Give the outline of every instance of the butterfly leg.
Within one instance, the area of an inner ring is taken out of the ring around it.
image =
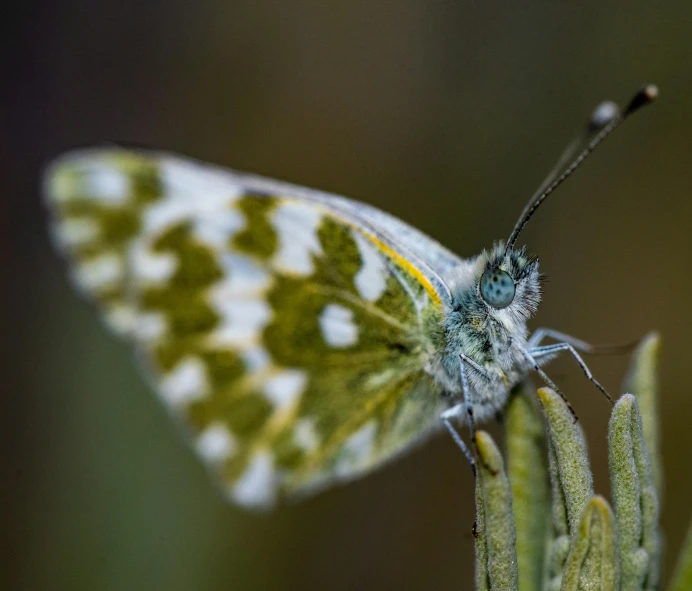
[[[528,349],[515,345],[519,351],[531,365],[532,367],[545,382],[560,396],[567,406],[571,414],[573,415],[575,424],[578,420],[578,417],[567,397],[565,395],[539,365],[536,359]]]
[[[534,360],[539,359],[543,356],[547,356],[564,351],[568,351],[575,359],[587,378],[606,396],[611,403],[614,401],[607,391],[594,376],[573,345],[566,342],[551,345],[530,348],[529,352]]]
[[[553,339],[562,343],[567,343],[573,346],[575,349],[588,354],[607,354],[628,352],[636,346],[639,341],[634,341],[630,343],[616,344],[594,345],[591,344],[567,334],[551,329],[542,327],[537,329],[531,336],[528,342],[528,346],[529,350],[537,348],[545,338]]]
[[[471,359],[462,353],[460,353],[460,372],[464,401],[464,403],[466,410],[469,429],[471,433],[472,438],[475,437],[475,422],[473,410],[473,405],[471,401],[470,390],[466,368],[466,364],[468,364],[483,375],[487,375],[484,369]]]
[[[441,418],[456,444],[462,451],[471,465],[473,471],[476,472],[475,461],[469,449],[463,441],[461,437],[451,421],[465,413],[468,423],[472,439],[475,437],[475,423],[473,411],[473,406],[471,402],[470,389],[465,365],[468,364],[475,369],[484,375],[486,374],[485,370],[475,362],[463,354],[460,354],[460,373],[462,385],[463,402],[454,406],[442,413]]]
[[[460,449],[470,464],[473,472],[476,473],[476,468],[475,461],[471,452],[452,423],[452,419],[458,418],[464,411],[464,403],[459,403],[443,412],[440,417],[455,443]]]

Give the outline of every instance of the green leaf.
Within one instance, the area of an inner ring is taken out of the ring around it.
[[[609,426],[609,460],[612,494],[618,528],[618,540],[621,558],[622,580],[621,590],[657,589],[660,578],[660,536],[658,529],[659,507],[647,448],[636,398],[627,393],[619,399],[614,407]]]
[[[518,564],[520,589],[539,589],[543,583],[547,533],[549,525],[550,507],[548,480],[547,449],[544,426],[540,414],[525,389],[521,389],[511,399],[507,409],[506,422],[507,470],[511,486],[517,538],[516,547]]]
[[[474,523],[473,533],[475,540],[475,591],[489,591],[491,587],[490,584],[488,566],[488,552],[486,535],[485,512],[483,497],[482,476],[477,474],[476,479],[475,493],[476,513],[476,519]]]
[[[651,460],[654,481],[659,494],[662,494],[663,479],[659,432],[658,391],[658,372],[660,345],[660,337],[658,333],[652,331],[642,341],[635,352],[624,385],[623,392],[634,394],[638,401],[644,437],[648,447]]]
[[[475,435],[475,440],[478,458],[477,477],[480,483],[480,494],[477,524],[481,522],[483,530],[482,535],[477,538],[477,544],[485,542],[487,561],[487,576],[490,588],[494,590],[510,591],[518,589],[518,568],[516,550],[516,535],[512,505],[512,498],[509,482],[505,472],[501,453],[488,433],[479,430]]]
[[[559,475],[559,471],[553,443],[548,439],[549,472],[552,491],[552,535],[549,539],[547,545],[548,558],[546,566],[545,580],[550,582],[549,589],[559,589],[561,582],[561,573],[568,554],[570,542],[566,503]]]
[[[544,412],[549,444],[550,477],[552,486],[553,516],[553,536],[549,543],[548,579],[550,588],[560,588],[562,569],[568,554],[571,539],[578,525],[585,507],[593,496],[593,482],[586,450],[586,445],[581,428],[575,421],[574,416],[562,397],[549,388],[538,389],[538,396]]]
[[[572,413],[565,402],[559,395],[549,388],[540,388],[538,394],[547,422],[548,434],[555,460],[551,473],[554,491],[558,490],[563,498],[569,529],[569,535],[573,536],[585,507],[594,495],[593,481],[586,449],[586,445],[581,428],[575,421]],[[561,524],[556,524],[557,530],[561,531]],[[559,503],[558,499],[553,501]]]
[[[611,591],[618,588],[619,573],[614,521],[612,511],[606,500],[600,496],[596,496],[586,506],[578,528],[574,534],[562,576],[561,591],[576,591],[580,589]]]

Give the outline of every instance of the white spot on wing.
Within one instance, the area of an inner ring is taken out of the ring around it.
[[[114,203],[115,204],[123,203],[128,199],[130,192],[130,183],[128,177],[119,170],[106,163],[96,162],[85,171],[85,175],[82,180],[83,185],[80,189],[80,193],[97,200]]]
[[[322,311],[318,319],[324,341],[333,348],[344,348],[352,345],[356,343],[358,339],[358,328],[353,322],[353,311],[338,304],[328,304]]]
[[[136,318],[136,322],[133,322],[132,329],[134,333],[134,337],[139,340],[151,342],[160,338],[165,334],[167,327],[165,319],[163,314],[155,312],[137,314]]]
[[[279,204],[273,213],[272,218],[273,225],[278,235],[279,243],[279,249],[274,258],[274,264],[283,271],[300,275],[310,275],[313,271],[312,255],[321,253],[321,248],[317,234],[317,229],[322,217],[320,213],[315,207],[300,203],[292,202],[285,202]]]
[[[93,219],[80,218],[67,219],[56,224],[53,229],[54,236],[58,245],[68,247],[76,247],[94,241],[98,236],[100,232],[99,226]]]
[[[362,265],[360,269],[356,274],[354,278],[354,283],[358,291],[363,298],[369,301],[375,301],[382,295],[386,288],[387,273],[387,267],[382,257],[379,253],[374,244],[359,232],[354,230],[353,235],[361,257]]]
[[[366,423],[346,440],[334,469],[336,475],[342,477],[350,476],[353,472],[366,467],[370,463],[373,451],[373,447],[376,430],[376,422],[372,420]]]
[[[259,339],[262,330],[271,318],[271,309],[267,302],[258,299],[250,300],[236,300],[223,298],[222,292],[211,291],[210,298],[215,310],[221,317],[221,324],[210,333],[209,337],[214,343],[228,345],[247,345],[249,341],[255,341]]]
[[[205,369],[202,363],[199,359],[187,358],[176,366],[162,381],[160,387],[161,395],[168,404],[175,406],[185,404],[202,397],[206,394],[208,389]]]
[[[276,477],[274,469],[272,456],[266,451],[261,451],[254,456],[243,474],[232,489],[232,495],[235,501],[241,504],[249,506],[267,506],[273,504],[276,498]]]
[[[251,372],[258,372],[268,367],[271,361],[269,353],[261,345],[254,345],[242,349],[239,354],[247,368]]]
[[[218,297],[223,299],[252,294],[266,290],[270,284],[270,276],[267,270],[263,269],[249,257],[233,253],[225,253],[222,257],[220,262],[228,278],[217,284],[214,289]]]
[[[170,278],[177,268],[177,261],[174,255],[167,253],[157,253],[153,252],[143,245],[139,245],[131,250],[130,260],[133,274],[136,278],[144,281],[161,282],[165,281]]]
[[[263,389],[264,393],[272,402],[277,409],[282,409],[289,408],[295,403],[302,392],[307,380],[307,376],[304,372],[297,370],[283,370],[268,378],[265,382]]]
[[[160,171],[164,197],[187,200],[192,203],[197,211],[213,212],[222,210],[240,195],[242,188],[226,171],[177,158],[166,158],[161,161]]]
[[[153,234],[163,231],[179,222],[190,218],[194,210],[194,203],[192,199],[188,199],[188,204],[181,200],[177,200],[169,196],[165,196],[157,201],[145,210],[144,215],[144,232]]]
[[[197,441],[196,447],[199,454],[208,462],[220,462],[229,458],[235,453],[237,445],[236,440],[225,425],[220,422],[214,422],[207,427],[200,435]]]
[[[226,248],[233,236],[245,225],[245,221],[241,213],[232,207],[224,204],[220,210],[214,213],[211,220],[207,214],[202,220],[197,220],[193,226],[193,231],[196,237],[202,242],[219,249]]]
[[[132,308],[121,303],[114,303],[108,305],[105,311],[105,319],[109,327],[117,333],[125,335],[129,335],[136,325],[136,314]]]
[[[315,427],[314,420],[308,418],[304,418],[297,421],[294,431],[294,439],[301,448],[307,452],[313,452],[319,445],[319,439]]]
[[[112,286],[122,280],[123,276],[123,266],[121,257],[112,253],[110,254],[104,254],[94,258],[83,261],[76,269],[76,278],[79,284],[88,289],[95,290],[100,290]]]
[[[160,168],[162,188],[162,197],[147,208],[144,214],[144,222],[145,232],[150,233],[161,231],[174,224],[184,220],[207,220],[229,232],[238,227],[241,222],[238,212],[232,208],[232,204],[241,193],[241,188],[229,175],[217,170],[181,160],[163,159]],[[208,229],[209,235],[215,241],[220,234],[212,229]]]

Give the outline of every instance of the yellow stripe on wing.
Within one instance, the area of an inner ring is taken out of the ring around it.
[[[438,291],[424,274],[404,256],[377,237],[377,231],[367,223],[360,223],[344,212],[321,203],[321,208],[325,214],[332,217],[349,226],[367,238],[386,256],[397,263],[401,267],[412,277],[421,284],[430,297],[436,308],[440,311],[443,307],[442,300]],[[291,200],[300,203],[301,200],[291,197],[279,197],[280,199]]]
[[[393,260],[404,269],[422,285],[438,309],[442,309],[442,301],[438,292],[423,273],[408,260],[392,248],[372,234],[363,232],[387,257]]]

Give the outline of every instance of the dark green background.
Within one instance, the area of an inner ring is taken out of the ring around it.
[[[439,437],[368,478],[263,516],[246,513],[222,501],[137,372],[128,349],[107,335],[90,309],[67,285],[64,266],[49,249],[39,193],[41,165],[61,151],[80,145],[126,142],[161,148],[362,199],[417,225],[465,257],[508,235],[525,201],[592,107],[605,97],[623,101],[644,82],[658,83],[661,99],[618,132],[533,220],[523,237],[549,277],[541,310],[532,324],[558,328],[593,342],[624,341],[656,328],[663,334],[662,413],[666,483],[664,515],[668,575],[690,516],[691,474],[690,321],[692,198],[692,5],[689,1],[471,2],[466,0],[226,1],[222,2],[46,1],[16,3],[2,18],[2,87],[0,91],[0,243],[2,255],[2,374],[0,588],[15,590],[469,589],[472,575],[473,482],[468,468],[447,437]],[[609,405],[568,360],[555,363],[550,374],[565,387],[589,435],[599,492],[609,493],[604,448]],[[598,358],[590,363],[600,380],[616,392],[627,363],[624,358]]]

